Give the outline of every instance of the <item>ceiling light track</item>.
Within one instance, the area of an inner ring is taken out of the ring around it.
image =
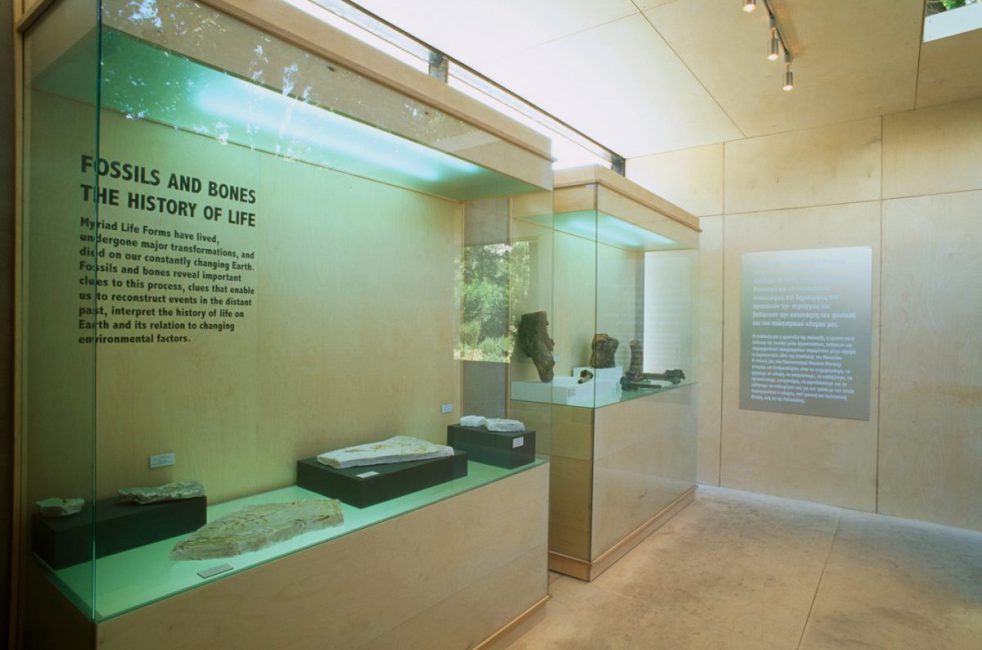
[[[791,67],[794,57],[772,5],[772,0],[761,0],[767,12],[769,21],[769,38],[767,59],[771,61],[776,61],[783,57],[785,68],[783,90],[788,91],[792,90],[794,86]],[[752,12],[757,6],[757,0],[742,0],[742,7],[745,12]]]

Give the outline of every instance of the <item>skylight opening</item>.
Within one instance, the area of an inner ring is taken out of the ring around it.
[[[927,15],[924,22],[923,42],[929,42],[955,36],[982,28],[982,0],[928,0],[927,6]]]
[[[551,115],[448,56],[450,62],[447,83],[452,87],[489,106],[549,138],[553,144],[554,168],[563,168],[591,164],[598,164],[623,174],[624,161],[622,157]],[[445,56],[423,42],[347,0],[285,0],[289,4],[367,44],[423,72],[429,72],[429,62],[436,56]]]

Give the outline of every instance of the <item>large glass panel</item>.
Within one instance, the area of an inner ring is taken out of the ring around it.
[[[96,347],[93,336],[107,316],[98,296],[108,291],[106,273],[109,260],[99,242],[104,233],[97,226],[109,192],[89,162],[99,155],[99,116],[96,110],[100,69],[96,41],[78,41],[81,35],[98,31],[98,13],[93,2],[63,2],[55,6],[25,35],[24,146],[22,311],[24,339],[23,412],[22,511],[34,545],[59,562],[72,562],[78,571],[71,597],[89,617],[94,615],[94,563],[95,431]],[[67,101],[50,92],[44,83],[45,72],[62,60],[71,59],[78,101]],[[69,547],[57,543],[60,534],[72,536]]]
[[[596,206],[612,191],[595,183],[555,191],[555,206],[579,208],[521,217],[522,228],[549,229],[554,251],[553,301],[551,308],[557,315],[548,328],[554,341],[553,359],[555,363],[552,379],[513,376],[512,399],[595,408],[682,386],[694,381],[692,364],[695,252],[684,228],[648,209],[633,205],[646,220],[618,217]]]
[[[511,410],[515,413],[550,413],[540,416],[547,431],[542,449],[550,455],[550,547],[553,568],[580,577],[593,575],[592,563],[688,494],[695,484],[697,387],[692,372],[697,232],[656,210],[662,200],[622,180],[609,181],[626,192],[617,191],[597,180],[609,171],[576,170],[557,177],[558,188],[551,195],[551,210],[523,197],[524,210],[514,213],[513,231],[527,233],[548,251],[553,273],[533,275],[539,287],[552,284],[538,310],[549,315],[544,329],[527,332],[532,339],[511,363]],[[540,344],[547,340],[548,355]]]
[[[509,245],[509,194],[540,189],[510,174],[509,160],[528,161],[532,153],[350,70],[190,0],[65,0],[45,14],[33,32],[28,79],[29,156],[26,225],[28,320],[27,397],[28,498],[80,496],[96,521],[82,561],[59,558],[34,545],[54,580],[97,621],[522,471],[470,463],[467,476],[367,507],[342,506],[344,523],[223,559],[174,560],[169,552],[188,532],[153,533],[158,526],[198,516],[187,499],[147,507],[121,505],[119,489],[195,481],[205,488],[208,521],[250,506],[320,498],[295,484],[298,459],[399,434],[443,444],[467,400],[462,358],[502,364],[508,357],[513,268],[529,265],[530,247]],[[484,221],[505,226],[488,241],[464,234]],[[507,378],[498,373],[499,404],[504,410]],[[475,311],[468,286],[488,297]]]

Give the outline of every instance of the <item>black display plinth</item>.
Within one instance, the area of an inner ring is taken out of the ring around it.
[[[336,498],[347,504],[360,508],[372,505],[467,475],[467,453],[455,451],[454,455],[441,458],[338,469],[319,463],[315,456],[297,461],[297,485],[328,497]]]
[[[511,432],[489,431],[482,427],[468,427],[459,425],[448,425],[447,436],[447,444],[458,450],[466,451],[472,460],[483,463],[506,468],[513,468],[532,462],[535,458],[535,431]]]
[[[91,504],[87,502],[79,513],[66,517],[43,517],[39,514],[34,514],[32,532],[32,550],[53,568],[58,569],[91,560],[93,553],[93,522],[95,527],[94,542],[95,557],[102,557],[154,542],[192,532],[207,522],[207,500],[205,496],[187,499],[147,504],[120,503],[116,497],[96,502],[94,517]]]

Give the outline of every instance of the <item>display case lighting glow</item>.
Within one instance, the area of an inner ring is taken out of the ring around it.
[[[235,123],[231,125],[249,134],[256,134],[260,128],[275,134],[278,141],[297,141],[312,144],[396,172],[427,181],[439,181],[449,174],[462,175],[480,174],[481,168],[476,165],[433,150],[429,148],[289,96],[221,74],[198,91],[195,100],[197,109]]]
[[[647,229],[606,214],[592,211],[579,211],[553,215],[553,227],[558,231],[618,247],[636,250],[646,250],[678,247],[678,242]]]

